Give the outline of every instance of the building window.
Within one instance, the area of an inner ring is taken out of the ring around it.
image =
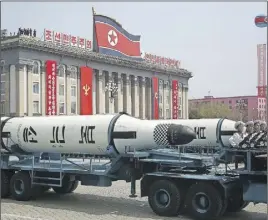
[[[71,95],[72,97],[76,97],[76,93],[77,91],[76,90],[76,86],[71,86]]]
[[[70,74],[70,78],[75,79],[77,78],[77,72],[72,71]]]
[[[64,77],[65,75],[65,67],[62,65],[60,65],[58,69],[58,76],[60,77]]]
[[[166,109],[166,119],[170,119],[170,109]]]
[[[170,104],[170,96],[167,96],[166,99],[167,104]]]
[[[64,85],[62,84],[60,85],[59,86],[59,95],[64,96]]]
[[[76,102],[71,102],[71,114],[76,114]]]
[[[1,94],[5,94],[5,82],[3,80],[1,83]]]
[[[33,113],[39,113],[39,101],[33,101]]]
[[[39,82],[33,82],[33,93],[35,94],[39,94]]]
[[[232,100],[229,100],[229,104],[232,104]]]
[[[1,111],[0,114],[3,115],[5,114],[5,102],[3,101],[1,102],[0,111]]]
[[[179,118],[182,118],[182,112],[183,111],[179,110]]]
[[[229,109],[232,109],[232,106],[229,106]]]
[[[59,114],[65,114],[65,103],[59,103]]]
[[[33,66],[32,73],[35,74],[39,74],[40,72],[40,65],[38,61],[35,61]]]
[[[159,108],[159,117],[162,118],[163,118],[163,112],[162,108]]]
[[[159,103],[162,103],[163,99],[162,101],[162,95],[160,93],[159,98]]]

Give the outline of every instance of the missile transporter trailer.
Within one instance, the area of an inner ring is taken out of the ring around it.
[[[44,192],[52,188],[56,193],[65,194],[73,192],[77,188],[79,181],[81,185],[111,187],[113,181],[124,180],[131,183],[130,197],[136,197],[136,181],[141,179],[141,197],[148,197],[149,205],[156,214],[162,216],[176,216],[180,214],[190,215],[194,218],[207,220],[216,219],[228,212],[238,212],[247,206],[249,202],[260,203],[267,203],[267,172],[263,162],[268,160],[262,155],[258,158],[262,161],[257,166],[261,170],[255,170],[256,167],[252,167],[252,154],[264,154],[266,149],[247,149],[243,150],[223,148],[222,152],[215,155],[204,156],[204,155],[181,153],[175,150],[164,149],[136,151],[127,146],[124,152],[117,153],[112,142],[110,141],[104,156],[95,156],[87,154],[55,153],[36,152],[32,153],[23,151],[16,145],[1,152],[1,198],[11,197],[20,201],[26,201],[39,196]],[[227,163],[232,161],[238,155],[247,159],[247,168],[232,169],[228,172]],[[220,169],[219,163],[226,163],[224,167]],[[156,147],[152,145],[152,149]]]

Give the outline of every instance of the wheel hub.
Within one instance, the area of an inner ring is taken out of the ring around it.
[[[155,193],[155,197],[156,203],[159,207],[165,208],[169,206],[170,202],[170,196],[168,192],[166,190],[162,189],[160,190],[159,190]]]
[[[25,188],[23,181],[19,180],[15,180],[14,187],[14,191],[15,189],[16,194],[22,194],[24,190],[24,186]]]
[[[209,197],[204,193],[197,193],[194,197],[192,201],[192,204],[196,211],[200,213],[206,213],[210,208],[211,203]]]

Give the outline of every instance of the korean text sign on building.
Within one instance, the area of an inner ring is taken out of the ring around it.
[[[56,61],[51,60],[47,60],[46,63],[46,115],[57,115],[57,82],[56,71],[57,65]]]
[[[148,62],[149,62],[162,65],[165,66],[173,67],[176,68],[180,68],[181,64],[182,63],[178,60],[173,59],[160,56],[154,55],[149,53],[145,53],[144,55],[144,59]]]
[[[91,50],[92,48],[92,41],[82,37],[70,35],[65,33],[58,32],[47,29],[45,29],[44,32],[44,41],[56,43],[55,44],[70,46]]]

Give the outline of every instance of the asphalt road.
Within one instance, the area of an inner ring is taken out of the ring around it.
[[[112,187],[107,188],[79,186],[74,193],[67,195],[60,195],[56,194],[52,191],[47,192],[41,197],[34,201],[24,202],[19,202],[9,199],[3,199],[1,202],[1,220],[68,220],[72,219],[87,220],[91,219],[98,220],[138,220],[167,219],[171,220],[176,219],[185,220],[189,218],[181,216],[174,218],[170,218],[160,217],[154,214],[148,205],[147,198],[140,198],[138,197],[133,199],[128,197],[130,190],[130,185],[123,181],[119,181],[114,183]],[[241,219],[246,220],[263,220],[267,218],[267,205],[258,205],[254,206],[251,204],[243,211],[239,213],[226,216],[222,220],[237,220]],[[137,192],[139,196],[139,186],[137,183]]]

